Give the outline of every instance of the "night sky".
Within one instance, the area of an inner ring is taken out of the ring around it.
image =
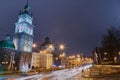
[[[120,0],[30,0],[30,12],[32,12],[33,16],[34,22],[33,22],[35,26],[34,31],[34,42],[38,44],[41,44],[46,36],[50,37],[51,41],[57,43],[63,43],[67,46],[66,47],[67,54],[79,53],[83,53],[86,55],[91,55],[92,53],[93,48],[96,46],[100,46],[100,43],[102,36],[111,25],[115,26],[119,26],[120,22]],[[2,40],[4,35],[9,34],[12,38],[15,29],[15,25],[14,25],[17,21],[18,19],[19,11],[23,9],[26,3],[26,0],[0,0],[0,40]]]

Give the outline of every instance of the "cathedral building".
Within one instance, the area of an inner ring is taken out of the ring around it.
[[[38,67],[44,69],[48,69],[52,68],[53,62],[53,56],[54,50],[55,52],[54,45],[49,41],[51,40],[47,37],[46,36],[44,43],[40,45],[40,49],[39,53],[35,52],[32,52],[33,40],[34,35],[33,34],[34,25],[33,24],[33,17],[30,13],[30,7],[28,3],[28,0],[27,0],[27,4],[25,6],[23,11],[20,11],[18,18],[18,20],[15,24],[15,30],[14,34],[13,41],[10,41],[10,37],[9,36],[5,36],[5,39],[2,41],[0,41],[0,69],[9,70],[19,70],[24,73],[27,73],[25,72],[32,70],[30,69]]]
[[[44,69],[48,69],[52,68],[53,64],[53,56],[54,50],[54,46],[51,42],[49,38],[50,37],[46,37],[44,42],[41,44],[40,49],[40,54],[39,52],[40,56],[40,67]]]
[[[15,60],[14,62],[15,53],[15,49],[14,51],[15,47],[12,41],[11,40],[9,35],[5,35],[4,39],[1,41],[0,42],[0,71],[3,70],[13,70],[15,66]]]
[[[33,52],[32,54],[32,58],[31,62],[32,68],[36,68],[45,69],[51,69],[53,65],[53,57],[54,49],[54,45],[53,45],[48,37],[46,37],[44,42],[40,45],[40,49],[39,53],[37,53]]]

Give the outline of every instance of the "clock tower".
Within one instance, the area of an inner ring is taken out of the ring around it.
[[[20,10],[18,22],[16,23],[15,24],[15,31],[13,40],[15,47],[15,48],[17,51],[28,52],[32,52],[33,38],[33,31],[34,25],[32,24],[33,20],[33,18],[31,14],[29,12],[30,6],[29,8],[28,0],[27,1],[27,3],[24,8],[24,11],[21,12]]]

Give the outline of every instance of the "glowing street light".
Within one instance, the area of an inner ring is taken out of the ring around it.
[[[59,47],[60,50],[64,50],[65,48],[64,44],[60,44]]]
[[[35,48],[38,46],[35,44],[33,44],[32,47]]]
[[[104,55],[107,55],[107,52],[105,52]]]
[[[55,49],[53,44],[50,44],[49,47],[50,50],[53,51],[55,50],[53,49]]]
[[[52,44],[50,45],[49,46],[50,49],[54,48]]]
[[[119,50],[118,55],[120,55],[120,51]]]
[[[78,53],[77,57],[79,58],[80,56]]]

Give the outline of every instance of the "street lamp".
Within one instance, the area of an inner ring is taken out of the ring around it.
[[[120,55],[120,51],[119,50],[118,55]]]
[[[38,47],[37,46],[35,43],[31,46],[34,48]]]
[[[65,49],[65,48],[64,44],[61,44],[60,43],[59,48],[61,51]]]
[[[54,48],[52,44],[50,44],[49,47],[50,49]]]
[[[77,57],[79,58],[80,56],[78,53]]]
[[[105,52],[104,55],[107,55],[107,52]]]
[[[52,44],[51,44],[48,46],[48,50],[50,53],[54,53],[52,52],[56,49],[54,49],[54,45]]]
[[[65,47],[65,45],[64,44],[60,44],[59,47],[60,52],[61,56],[60,54],[61,57],[65,57],[66,55],[64,51]]]

